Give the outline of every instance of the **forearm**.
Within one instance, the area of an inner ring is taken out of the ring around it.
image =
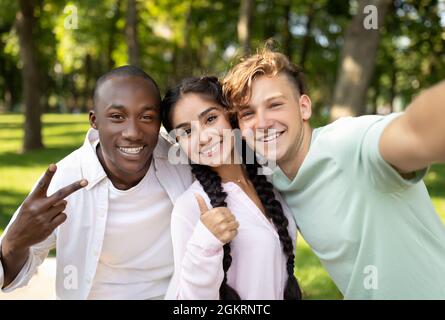
[[[29,254],[29,248],[21,249],[13,248],[8,242],[4,240],[1,244],[1,253],[0,257],[3,268],[4,276],[4,280],[2,289],[6,288],[15,279],[26,262]]]
[[[431,163],[438,162],[445,162],[445,81],[442,82],[422,92],[410,105],[407,109],[403,117],[406,124],[410,129],[421,147],[420,156]]]
[[[198,223],[194,230],[192,235],[187,240],[185,236],[179,244],[174,239],[173,243],[175,258],[177,276],[178,280],[175,299],[187,300],[202,299],[219,299],[219,290],[224,274],[222,262],[223,256],[223,248],[221,243],[215,238],[209,232],[202,223]]]

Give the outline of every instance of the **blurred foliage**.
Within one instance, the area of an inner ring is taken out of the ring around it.
[[[45,111],[58,112],[87,111],[92,105],[91,97],[95,80],[110,68],[129,63],[124,34],[127,0],[106,0],[102,1],[84,0],[71,1],[53,0],[37,0],[35,37],[42,74]],[[237,25],[239,14],[240,1],[206,0],[153,0],[149,1],[137,1],[138,19],[138,36],[141,66],[159,83],[162,90],[188,75],[213,74],[222,76],[239,57],[241,52],[237,38]],[[316,114],[327,115],[331,102],[345,29],[357,7],[357,0],[346,1],[342,0],[255,0],[251,30],[253,50],[263,46],[266,39],[275,38],[278,48],[289,53],[294,62],[303,64],[310,93],[314,103]],[[386,15],[376,63],[376,71],[368,95],[368,113],[376,112],[378,106],[388,106],[396,110],[403,109],[420,89],[431,85],[442,79],[445,72],[445,0],[394,0],[390,14]],[[14,25],[17,8],[16,1],[0,0],[0,111],[20,111],[22,99],[19,48],[16,29]],[[77,13],[78,29],[68,29],[65,23],[73,14]],[[290,41],[285,37],[290,33]]]

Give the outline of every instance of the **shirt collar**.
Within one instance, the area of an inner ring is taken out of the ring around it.
[[[82,147],[81,148],[81,163],[82,177],[88,181],[88,185],[84,188],[87,190],[91,189],[103,179],[107,177],[106,173],[97,156],[95,148],[96,143],[99,139],[99,134],[97,129],[90,128],[87,133]],[[153,159],[156,165],[156,160],[168,160],[168,151],[169,143],[165,139],[161,132],[158,138],[158,142],[153,152]]]

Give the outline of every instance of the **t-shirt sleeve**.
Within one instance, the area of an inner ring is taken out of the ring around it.
[[[380,152],[379,142],[383,131],[388,124],[402,114],[400,113],[396,113],[380,118],[369,126],[368,130],[365,131],[363,138],[361,141],[360,152],[361,169],[366,177],[368,177],[373,185],[378,189],[384,192],[397,192],[409,188],[423,179],[428,171],[428,167],[414,172],[409,179],[402,177],[399,172],[384,160]]]

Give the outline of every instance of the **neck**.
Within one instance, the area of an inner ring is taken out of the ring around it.
[[[238,162],[233,161],[232,163],[228,164],[223,164],[217,167],[214,167],[213,170],[215,170],[221,178],[222,182],[230,182],[228,181],[247,183],[248,176],[243,167],[243,165]],[[239,157],[236,151],[232,151],[231,159],[233,160]]]
[[[107,162],[104,157],[99,143],[96,149],[96,153],[101,164],[108,177],[112,183],[114,187],[120,190],[127,190],[137,185],[143,178],[146,174],[149,168],[152,158],[150,158],[143,170],[136,173],[131,174],[123,172],[119,170],[112,164]]]
[[[296,147],[282,160],[277,163],[285,175],[291,180],[293,180],[297,174],[309,150],[312,136],[312,129],[308,123],[304,122],[302,128],[300,139]]]

